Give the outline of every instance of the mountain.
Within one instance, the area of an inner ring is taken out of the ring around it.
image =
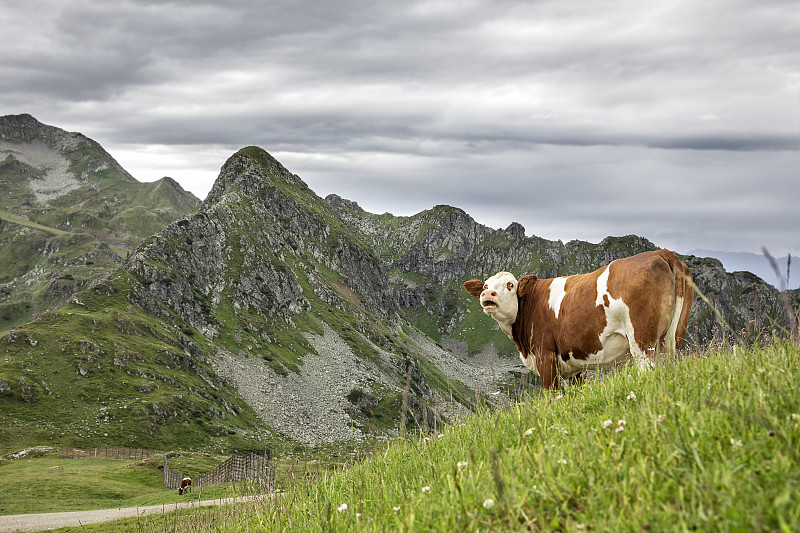
[[[101,278],[120,266],[123,258],[144,238],[162,229],[169,223],[192,211],[200,201],[169,177],[150,183],[139,183],[128,173],[96,142],[78,133],[71,133],[41,123],[29,115],[0,116],[0,335],[15,326],[29,321],[45,311],[63,305],[73,293]]]
[[[698,249],[688,253],[692,255],[715,258],[721,261],[727,271],[749,271],[777,288],[796,289],[800,284],[800,265],[796,265],[792,272],[789,256],[775,257],[780,273],[779,278],[767,259],[764,255],[744,252],[732,252]],[[787,265],[789,269],[789,275],[787,279]]]
[[[480,225],[458,207],[438,206],[408,218],[373,214],[334,194],[323,200],[262,148],[246,147],[229,157],[208,197],[193,211],[143,240],[116,271],[70,299],[70,303],[0,338],[0,396],[0,424],[6,429],[0,439],[0,449],[50,442],[79,445],[119,444],[156,448],[211,449],[330,444],[393,436],[406,427],[432,428],[473,410],[480,402],[502,402],[536,380],[524,373],[513,346],[460,286],[467,278],[488,276],[499,270],[553,276],[591,270],[617,258],[656,248],[654,244],[637,236],[610,237],[597,244],[575,241],[565,243],[527,236],[519,223],[499,231]],[[776,290],[752,274],[725,272],[718,260],[686,256],[698,286],[734,329],[754,333],[787,321]],[[699,344],[724,331],[717,315],[698,297],[691,319],[691,343]]]

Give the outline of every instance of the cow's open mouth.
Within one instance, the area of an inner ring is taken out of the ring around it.
[[[487,301],[482,302],[482,307],[483,305],[484,310],[493,310],[498,308],[498,304],[496,302],[489,300],[485,300]]]

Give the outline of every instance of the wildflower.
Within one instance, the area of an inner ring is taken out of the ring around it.
[[[561,459],[557,462],[564,465],[568,464],[567,463],[567,460],[565,459]]]
[[[431,489],[430,490],[430,486],[425,486],[422,488],[422,492],[425,493],[429,493]]]
[[[459,461],[457,464],[457,468],[460,470],[465,469],[468,465],[469,464],[465,461]]]
[[[393,510],[395,514],[399,512],[400,511],[400,507],[399,506],[395,506],[394,505]]]
[[[618,426],[625,426],[626,424],[626,420],[622,419],[621,419],[619,420],[618,421]]]
[[[613,421],[610,419],[608,419],[603,422],[603,427],[607,429],[608,428],[613,425]]]
[[[524,432],[523,436],[529,436],[533,434],[534,428],[529,428]]]
[[[658,415],[657,419],[656,420],[659,424],[664,422],[666,418],[666,415]]]
[[[360,519],[362,515],[360,514],[362,513],[356,513],[356,515],[355,515],[357,519]]]
[[[634,402],[638,399],[633,391],[631,391],[627,398],[630,401],[634,401]]]
[[[440,434],[437,435],[437,438],[440,439],[444,437],[444,435],[440,433]]]
[[[796,420],[800,419],[800,414],[796,413],[791,413],[793,414],[788,415],[788,419],[793,421]]]
[[[625,426],[623,425],[621,425],[617,427],[615,431],[618,433],[624,432],[625,428]]]
[[[428,443],[430,441],[429,437],[425,436],[427,437],[424,437],[423,441],[426,443]]]
[[[730,441],[731,446],[734,448],[741,448],[743,444],[741,439],[737,439],[731,438]]]
[[[495,501],[492,499],[486,499],[483,503],[483,507],[486,509],[491,509],[494,507]]]
[[[342,503],[337,509],[339,513],[347,511],[348,507],[347,503]]]

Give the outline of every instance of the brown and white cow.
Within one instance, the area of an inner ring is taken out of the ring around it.
[[[192,487],[192,479],[189,477],[184,477],[181,481],[178,490],[178,494],[181,495],[186,492],[191,491]]]
[[[532,275],[523,276],[519,281],[509,272],[500,272],[483,282],[476,279],[465,282],[464,287],[470,294],[479,299],[484,312],[498,322],[500,327],[515,343],[525,366],[539,374],[546,389],[559,388],[559,378],[578,376],[583,370],[609,367],[632,358],[639,369],[650,368],[656,351],[673,352],[683,346],[690,310],[694,296],[689,269],[672,251],[661,249],[617,260],[591,273],[542,280]]]

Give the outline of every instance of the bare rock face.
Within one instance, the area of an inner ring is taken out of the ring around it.
[[[691,272],[699,290],[711,304],[710,307],[701,297],[696,296],[690,317],[690,334],[702,342],[710,339],[732,334],[751,338],[755,335],[768,335],[789,325],[788,313],[777,290],[760,278],[748,272],[726,272],[718,259],[689,256],[684,259]]]

